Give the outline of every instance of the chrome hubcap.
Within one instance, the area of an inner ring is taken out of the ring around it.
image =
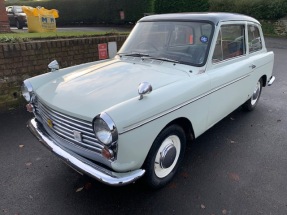
[[[166,146],[161,154],[160,159],[160,164],[161,168],[169,168],[173,163],[175,159],[176,155],[176,149],[174,145],[172,144]]]
[[[252,97],[251,98],[251,105],[255,105],[256,101],[257,102],[260,92],[260,88],[261,86],[259,81],[258,81],[253,93]]]
[[[165,177],[170,173],[171,173],[175,166],[178,160],[180,152],[181,146],[180,139],[175,135],[171,135],[164,140],[159,149],[156,155],[155,163],[154,166],[154,170],[157,177],[161,178]]]

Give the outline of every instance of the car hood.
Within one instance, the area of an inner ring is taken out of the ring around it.
[[[90,121],[98,114],[116,105],[139,96],[137,90],[139,83],[146,81],[150,83],[154,90],[186,78],[188,74],[182,71],[172,68],[166,67],[162,65],[153,65],[141,63],[137,64],[117,60],[113,60],[108,62],[85,67],[80,69],[58,77],[49,81],[37,89],[36,93],[38,97],[42,102],[56,110],[72,116]]]

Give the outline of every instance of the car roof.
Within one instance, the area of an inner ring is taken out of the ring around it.
[[[221,12],[217,13],[213,12],[209,12],[205,13],[179,13],[163,14],[146,16],[139,20],[139,22],[161,21],[206,21],[214,23],[216,26],[219,22],[230,21],[248,21],[260,24],[259,21],[249,16],[241,14],[231,13],[225,13]]]

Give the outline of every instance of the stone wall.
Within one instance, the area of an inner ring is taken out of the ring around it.
[[[287,36],[287,17],[285,17],[279,20],[274,23],[275,33],[280,36]]]
[[[115,41],[117,44],[117,48],[120,48],[127,36],[110,36],[108,37],[99,37],[75,39],[66,39],[43,41],[28,42],[22,43],[0,44],[0,112],[9,110],[23,106],[24,102],[20,94],[20,88],[23,80],[27,78],[48,72],[47,65],[52,61],[56,59],[58,61],[61,68],[67,67],[83,63],[95,61],[99,59],[98,54],[98,44],[103,43],[111,42]]]

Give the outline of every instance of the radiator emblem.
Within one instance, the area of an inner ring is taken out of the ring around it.
[[[48,119],[47,122],[48,125],[51,129],[53,127],[53,123],[51,119]]]
[[[78,141],[82,142],[82,136],[81,132],[77,131],[73,131],[74,135],[74,139]]]

